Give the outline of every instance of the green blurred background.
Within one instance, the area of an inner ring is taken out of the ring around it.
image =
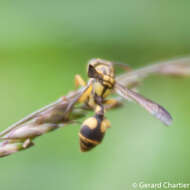
[[[134,68],[142,67],[151,62],[190,54],[190,2],[182,0],[134,1],[127,0],[123,1],[105,0],[89,1],[85,0],[75,1],[71,0],[39,1],[9,0],[0,2],[0,103],[1,107],[0,116],[0,130],[2,130],[31,112],[55,100],[74,88],[73,78],[76,73],[81,74],[86,80],[86,62],[93,57],[99,57],[111,60],[125,62],[129,64]],[[30,149],[0,160],[0,189],[5,190],[34,190],[38,189],[53,190],[73,189],[90,190],[112,190],[119,189],[124,190],[133,189],[131,184],[137,182],[156,183],[166,181],[173,183],[190,183],[190,137],[190,119],[189,115],[190,109],[190,92],[189,85],[190,79],[177,79],[157,76],[148,78],[140,88],[141,93],[165,106],[170,112],[174,119],[173,125],[167,128],[135,104],[127,103],[125,107],[107,113],[107,117],[111,120],[112,126],[108,131],[102,144],[89,153],[80,153],[78,141],[79,125],[73,125],[42,136],[35,141],[36,146]]]

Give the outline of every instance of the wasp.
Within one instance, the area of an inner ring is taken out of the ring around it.
[[[87,72],[89,79],[86,83],[79,74],[75,76],[75,83],[77,87],[82,86],[77,90],[72,92],[67,95],[62,97],[55,102],[31,114],[19,121],[0,133],[0,139],[4,141],[0,143],[0,157],[6,156],[18,151],[28,148],[34,145],[33,143],[33,139],[43,134],[64,126],[84,116],[84,111],[89,109],[94,111],[94,115],[88,118],[83,122],[79,132],[79,136],[80,148],[83,153],[89,151],[101,143],[105,135],[107,129],[110,128],[110,122],[105,116],[105,112],[110,109],[115,108],[121,105],[121,101],[117,99],[109,99],[108,96],[115,93],[124,99],[135,102],[166,125],[170,125],[172,121],[172,118],[168,111],[160,105],[136,92],[131,86],[136,86],[140,79],[144,78],[150,74],[159,73],[157,74],[180,76],[190,76],[190,70],[189,59],[184,59],[152,65],[135,71],[130,71],[126,74],[123,74],[119,76],[115,76],[115,65],[119,65],[117,63],[101,59],[91,59],[88,63],[87,68]]]
[[[171,116],[163,107],[156,103],[146,98],[134,91],[130,90],[118,82],[115,78],[114,65],[116,63],[101,59],[93,59],[89,61],[87,69],[89,79],[91,83],[86,93],[80,97],[78,101],[83,103],[87,106],[95,111],[95,115],[92,117],[85,120],[81,127],[79,135],[80,141],[80,145],[81,151],[85,152],[90,150],[102,142],[106,129],[110,127],[110,123],[104,116],[105,109],[115,108],[120,103],[115,99],[105,99],[112,93],[116,93],[124,98],[128,100],[133,100],[158,119],[162,121],[166,125],[170,125],[172,120]],[[83,79],[78,75],[75,78],[77,84],[84,86],[86,85]]]

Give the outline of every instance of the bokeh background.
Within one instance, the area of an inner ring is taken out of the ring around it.
[[[142,67],[152,62],[190,54],[190,1],[172,1],[160,0],[156,1],[144,0],[123,1],[105,0],[90,1],[84,0],[76,1],[72,0],[38,1],[9,0],[11,1],[1,1],[0,10],[0,121],[0,130],[2,130],[31,112],[55,100],[74,88],[73,78],[77,72],[87,79],[86,64],[91,57],[99,57],[111,60],[125,62],[129,64],[134,68]],[[190,183],[190,140],[189,136],[190,132],[190,91],[189,87],[190,79],[177,79],[157,76],[148,78],[140,88],[141,93],[165,106],[171,113],[174,119],[173,125],[167,128],[135,104],[127,103],[123,108],[108,112],[107,117],[111,120],[112,128],[108,130],[103,143],[91,152],[83,154],[79,150],[78,137],[79,125],[73,125],[42,136],[35,141],[36,146],[30,149],[0,160],[0,189],[5,190],[33,190],[41,189],[50,190],[54,189],[59,190],[67,189],[98,190],[133,189],[131,184],[135,182],[155,183],[167,181],[174,183]]]

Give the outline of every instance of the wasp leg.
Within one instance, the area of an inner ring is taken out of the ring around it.
[[[81,96],[78,101],[79,103],[83,103],[87,102],[88,98],[89,99],[92,89],[92,85],[90,85],[86,91],[87,92],[84,92]]]
[[[87,89],[85,93],[82,94],[78,101],[79,103],[83,103],[86,102],[86,101],[91,93],[92,87],[92,85],[90,85],[88,89]],[[84,87],[85,85],[86,87],[86,82],[84,81],[80,75],[75,75],[75,86],[76,88],[80,86]]]
[[[80,75],[75,75],[75,87],[78,88],[80,86],[85,86],[86,84],[86,83]]]
[[[119,97],[115,99],[109,99],[104,101],[104,108],[107,110],[120,107],[121,105],[122,107],[123,102],[122,104],[122,99]]]

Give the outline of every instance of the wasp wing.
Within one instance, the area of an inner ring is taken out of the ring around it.
[[[69,94],[68,96],[64,97],[63,97],[52,103],[30,114],[24,118],[13,124],[9,127],[0,133],[0,137],[3,136],[11,131],[11,130],[21,126],[27,122],[28,122],[33,119],[40,115],[43,115],[44,112],[51,109],[52,110],[57,106],[65,101],[67,101],[68,104],[65,110],[65,113],[68,113],[76,102],[77,102],[82,95],[84,93],[88,90],[91,84],[91,81],[89,81],[89,83],[84,87],[80,88],[80,89]]]
[[[115,88],[115,92],[126,99],[130,100],[134,100],[136,102],[144,108],[151,114],[161,121],[166,125],[170,125],[172,121],[172,117],[171,116],[163,107],[156,103],[150,100],[135,92],[124,87],[120,84],[117,82],[116,81]]]
[[[151,64],[148,65],[142,68],[136,69],[120,75],[116,77],[116,80],[120,82],[120,84],[121,84],[129,88],[136,86],[143,80],[149,76],[154,74],[159,75],[173,76],[184,77],[190,76],[190,57],[184,57],[180,58],[177,58],[175,59],[158,62]]]

